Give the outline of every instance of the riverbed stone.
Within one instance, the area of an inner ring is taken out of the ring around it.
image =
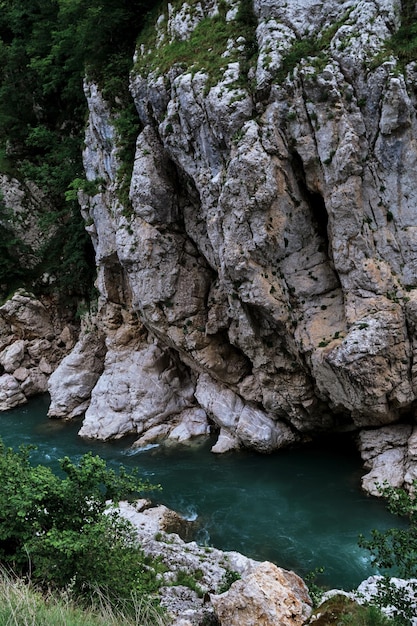
[[[198,437],[203,437],[210,434],[210,427],[206,412],[200,408],[190,408],[181,412],[178,417],[178,425],[170,430],[168,439],[179,443],[190,441]]]
[[[40,338],[51,339],[55,337],[55,331],[51,317],[45,305],[40,301],[32,296],[20,291],[13,295],[13,297],[0,307],[0,316],[8,322],[21,338],[28,339]]]
[[[206,373],[199,376],[195,393],[195,397],[217,425],[220,426],[222,439],[215,448],[216,452],[234,447],[245,446],[256,449],[261,452],[267,452],[293,444],[298,438],[290,427],[257,408],[246,404],[240,396],[224,385],[215,380]]]
[[[0,365],[3,366],[5,372],[10,373],[19,368],[24,358],[25,350],[25,340],[19,340],[14,342],[3,350],[0,354]]]
[[[27,398],[40,394],[46,393],[48,388],[48,377],[37,367],[31,367],[29,374],[21,384],[21,389]]]
[[[216,616],[222,626],[252,626],[256,625],[271,626],[300,626],[305,623],[311,612],[311,602],[306,585],[297,575],[268,562],[261,563],[236,552],[222,551],[211,547],[199,545],[193,541],[183,541],[174,530],[188,522],[164,506],[152,506],[149,501],[141,500],[131,504],[125,502],[119,503],[119,512],[135,525],[143,551],[153,557],[158,557],[168,569],[162,576],[167,584],[160,591],[161,602],[167,609],[171,624],[176,626],[187,621],[194,626],[202,625],[206,619],[210,624]],[[193,590],[174,583],[179,571],[186,571],[189,576],[194,577],[201,590],[201,597]],[[220,593],[227,577],[232,572],[241,577],[226,592]]]
[[[66,314],[52,298],[47,297],[44,302],[19,289],[0,309],[0,345],[2,349],[0,353],[0,364],[2,371],[13,375],[12,379],[3,379],[3,388],[7,388],[8,400],[0,404],[0,410],[6,410],[11,407],[26,402],[28,397],[46,392],[48,388],[48,378],[68,351],[74,346],[69,337],[75,338],[77,331],[76,326],[69,322]]]
[[[48,385],[51,401],[48,412],[48,417],[56,417],[69,419],[84,414],[90,403],[91,393],[104,368],[104,361],[106,350],[104,343],[104,336],[97,333],[85,332],[80,337],[78,342],[68,355],[62,360],[58,367],[49,378]]]
[[[117,438],[129,433],[141,434],[149,429],[174,419],[183,409],[194,406],[194,385],[185,372],[175,361],[170,352],[154,343],[132,351],[124,348],[108,350],[105,359],[104,370],[92,392],[91,401],[79,434],[84,437],[104,439]]]

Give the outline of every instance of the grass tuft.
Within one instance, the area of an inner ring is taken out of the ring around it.
[[[70,591],[45,595],[30,583],[14,576],[3,569],[0,573],[0,625],[5,626],[166,626],[167,622],[165,617],[153,605],[151,600],[143,597],[133,598],[130,604],[130,612],[132,604],[134,608],[133,614],[124,610],[123,605],[116,609],[114,605],[104,593],[99,590],[94,593],[90,606],[78,606]]]

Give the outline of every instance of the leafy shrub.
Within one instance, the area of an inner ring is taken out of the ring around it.
[[[410,578],[417,576],[417,481],[414,481],[412,491],[408,492],[401,488],[394,488],[385,483],[379,486],[380,494],[387,499],[387,505],[390,512],[403,518],[406,523],[405,528],[392,528],[384,531],[372,530],[372,539],[366,539],[361,535],[359,544],[371,552],[374,565],[380,568],[387,569],[395,568],[399,576]]]
[[[113,510],[109,512],[107,502],[135,497],[152,487],[145,483],[134,473],[127,473],[123,467],[117,472],[107,468],[105,461],[90,453],[82,457],[77,465],[67,457],[60,461],[65,478],[60,478],[47,467],[30,465],[30,449],[26,447],[16,452],[0,443],[0,560],[22,575],[31,572],[33,580],[53,588],[64,588],[71,583],[73,589],[78,595],[89,596],[93,588],[99,587],[107,590],[111,597],[128,598],[134,593],[140,595],[153,593],[158,588],[157,565],[145,559],[136,539],[133,526]]]
[[[417,481],[414,481],[410,493],[404,489],[392,487],[385,483],[379,486],[379,491],[387,500],[387,505],[390,512],[404,519],[405,523],[404,528],[392,528],[384,531],[373,530],[371,539],[361,536],[358,544],[371,552],[373,564],[379,568],[386,570],[394,570],[395,574],[406,579],[417,578]],[[398,619],[408,620],[414,616],[414,608],[412,599],[404,589],[395,587],[386,576],[378,584],[378,593],[375,601],[380,607],[395,606],[397,610]],[[417,598],[417,584],[411,585]],[[408,624],[409,620],[401,622]]]
[[[233,570],[226,570],[217,590],[217,594],[221,594],[229,590],[232,584],[241,578],[240,574]]]

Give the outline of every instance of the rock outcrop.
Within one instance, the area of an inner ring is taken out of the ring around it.
[[[78,330],[65,315],[59,315],[59,310],[50,300],[40,301],[33,296],[22,291],[17,291],[13,297],[0,307],[0,410],[7,410],[26,402],[29,397],[47,391],[49,375],[54,371],[65,355],[71,351],[75,343]]]
[[[92,196],[80,193],[82,211],[95,248],[100,296],[99,317],[113,310],[114,323],[121,335],[126,319],[140,319],[142,337],[109,349],[81,433],[86,436],[108,438],[135,431],[147,442],[177,429],[182,411],[203,411],[221,434],[215,452],[246,445],[267,452],[329,429],[376,429],[402,421],[413,425],[416,396],[417,257],[416,242],[417,167],[416,62],[401,63],[388,43],[401,24],[402,8],[398,0],[268,2],[255,0],[250,20],[251,2],[205,0],[168,6],[140,38],[129,85],[141,125],[130,184],[130,204],[120,200],[120,158],[114,113],[94,84],[85,84],[89,113],[84,161],[88,181],[100,180],[99,192]],[[88,402],[83,392],[78,410],[71,401],[68,416],[82,411]],[[60,386],[51,386],[52,402],[59,406]],[[412,452],[403,476],[414,475]],[[181,63],[171,52],[181,42]]]
[[[221,626],[251,626],[255,624],[262,626],[301,626],[305,623],[311,612],[311,601],[306,587],[302,580],[292,572],[286,571],[268,562],[260,564],[254,571],[242,580],[233,584],[230,590],[218,596],[213,596],[211,599],[220,622]]]
[[[164,506],[151,506],[147,500],[141,500],[134,504],[120,503],[119,512],[135,526],[142,548],[147,555],[158,558],[167,569],[162,575],[165,584],[160,591],[161,603],[167,610],[171,623],[175,626],[195,626],[205,623],[217,623],[221,626],[245,625],[274,626],[300,626],[306,622],[311,612],[312,603],[305,583],[294,573],[278,567],[271,563],[254,561],[237,552],[225,552],[214,548],[197,545],[194,541],[183,542],[178,533],[186,523],[179,515]],[[181,584],[181,572],[186,572],[190,587]]]
[[[417,428],[409,424],[384,426],[379,429],[362,431],[359,436],[359,446],[365,469],[370,470],[362,477],[362,485],[364,489],[373,495],[380,495],[380,488],[385,482],[394,487],[401,487],[412,488],[413,481],[417,480]]]

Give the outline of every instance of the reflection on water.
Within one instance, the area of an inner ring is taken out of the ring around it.
[[[35,444],[37,449],[32,456],[33,462],[45,464],[59,472],[59,459],[67,455],[75,461],[89,450],[105,458],[111,466],[123,465],[138,468],[144,478],[162,486],[163,490],[157,497],[162,502],[182,513],[188,519],[199,521],[198,541],[226,550],[236,550],[257,559],[268,560],[304,575],[319,567],[326,568],[321,582],[330,586],[350,589],[372,573],[369,554],[358,547],[357,542],[359,533],[368,534],[372,528],[385,529],[399,522],[386,511],[383,502],[365,495],[360,490],[361,459],[350,449],[334,445],[282,451],[267,456],[245,451],[216,455],[209,452],[213,441],[193,446],[148,446],[145,450],[131,449],[132,439],[108,443],[84,440],[76,436],[81,423],[49,420],[46,416],[50,398],[43,396],[31,401],[28,405],[0,414],[0,435],[8,446],[17,447],[21,444]]]

